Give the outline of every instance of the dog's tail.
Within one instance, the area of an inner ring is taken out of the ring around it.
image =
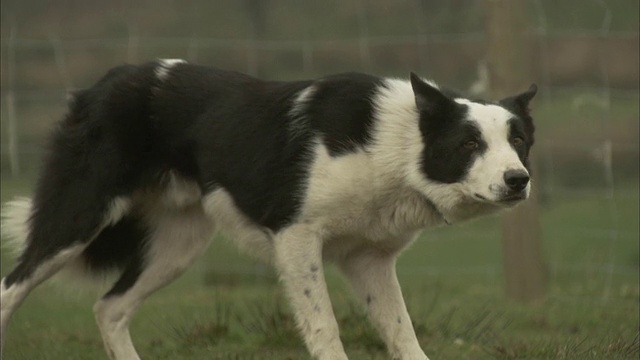
[[[5,249],[15,256],[22,254],[26,247],[29,229],[29,223],[32,212],[32,199],[25,197],[18,197],[2,205],[1,216],[1,222],[0,227],[2,238],[2,248]]]
[[[1,208],[1,215],[0,227],[2,238],[0,247],[14,258],[20,258],[27,248],[29,236],[31,218],[33,213],[33,200],[28,197],[17,197],[4,203]],[[73,280],[83,286],[80,287],[73,286],[73,290],[103,291],[108,284],[116,274],[111,269],[93,268],[88,264],[88,259],[92,254],[87,252],[82,254],[77,258],[67,263],[58,274],[53,277],[54,283],[67,284],[69,279]]]

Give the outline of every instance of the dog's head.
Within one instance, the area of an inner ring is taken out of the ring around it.
[[[529,109],[529,103],[538,89],[533,85],[525,92],[496,102],[472,101],[447,94],[411,73],[411,82],[419,115],[419,126],[424,145],[420,162],[420,172],[428,182],[440,184],[440,188],[454,188],[465,200],[503,207],[513,206],[529,196],[530,188],[529,151],[534,142],[534,125]]]

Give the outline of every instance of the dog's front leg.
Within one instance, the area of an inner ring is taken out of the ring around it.
[[[339,337],[339,331],[328,293],[323,271],[322,255],[323,235],[311,226],[298,224],[285,229],[275,237],[275,262],[279,275],[294,311],[296,320],[308,349],[314,359],[327,360],[347,360],[346,355]]]
[[[393,359],[412,360],[429,360],[419,345],[401,291],[395,269],[396,255],[374,250],[353,254],[339,263],[341,268],[366,306],[367,311],[372,322],[377,329],[385,343]]]

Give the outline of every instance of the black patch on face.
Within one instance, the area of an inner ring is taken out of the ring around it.
[[[422,136],[424,147],[421,160],[421,168],[426,177],[432,180],[443,183],[453,183],[462,181],[465,177],[469,168],[473,162],[474,158],[486,151],[487,145],[482,139],[480,130],[471,122],[466,120],[468,110],[467,106],[456,102],[450,96],[451,92],[441,90],[425,82],[416,75],[411,73],[411,83],[419,115],[419,128]],[[464,145],[469,142],[474,142],[475,146],[470,149]]]
[[[529,107],[529,104],[537,92],[537,88],[534,84],[528,90],[520,94],[501,100],[498,104],[517,116],[509,121],[509,140],[523,164],[531,174],[528,158],[529,152],[535,141],[534,135],[535,128]],[[520,146],[514,146],[512,140],[517,137],[521,137],[525,142]]]
[[[501,103],[498,104],[511,112],[517,116],[511,122],[515,128],[512,130],[517,130],[524,135],[524,138],[529,148],[534,145],[535,139],[534,135],[535,131],[535,127],[533,123],[533,120],[529,112],[517,107],[507,104]]]
[[[436,108],[432,111],[420,114],[420,129],[423,137],[424,145],[422,160],[422,170],[429,179],[443,183],[453,183],[462,181],[465,177],[469,168],[472,164],[474,159],[486,151],[487,145],[483,140],[480,131],[472,122],[465,120],[467,112],[466,106],[452,102],[441,107]],[[468,149],[463,145],[470,141],[475,141],[479,146],[475,149]]]
[[[530,172],[529,155],[530,148],[533,144],[533,130],[527,126],[525,121],[517,117],[509,120],[508,124],[509,128],[509,141],[512,147],[516,152],[520,160],[527,170]],[[525,141],[518,145],[515,140],[517,138],[521,138]]]
[[[529,147],[533,146],[535,128],[529,107],[529,103],[533,98],[537,92],[537,88],[535,85],[531,85],[531,87],[525,92],[515,96],[504,99],[499,101],[498,104],[517,116],[516,122],[520,122],[520,129],[527,137],[526,142]]]

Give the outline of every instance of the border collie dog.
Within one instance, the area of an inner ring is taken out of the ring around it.
[[[422,229],[457,222],[512,207],[529,197],[528,153],[534,141],[534,128],[528,105],[536,92],[535,84],[523,93],[495,102],[468,99],[412,74],[409,81],[349,73],[312,80],[288,82],[264,81],[243,74],[188,64],[180,60],[161,60],[137,66],[125,65],[112,69],[92,87],[74,94],[68,113],[52,133],[44,165],[32,199],[18,198],[4,205],[2,231],[21,250],[16,266],[1,282],[1,329],[3,339],[11,316],[32,289],[65,267],[90,274],[116,270],[120,277],[92,309],[110,359],[139,359],[127,329],[132,318],[144,299],[176,278],[203,253],[215,233],[225,234],[244,250],[272,264],[276,269],[311,357],[326,360],[347,359],[325,283],[323,264],[331,261],[341,269],[361,300],[393,359],[427,359],[415,335],[395,271],[396,259]]]

